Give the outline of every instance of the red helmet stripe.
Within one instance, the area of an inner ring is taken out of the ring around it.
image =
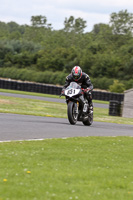
[[[75,67],[75,72],[77,75],[78,71],[78,67]]]

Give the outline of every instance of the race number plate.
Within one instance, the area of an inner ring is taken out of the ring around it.
[[[69,89],[67,92],[68,97],[70,95],[75,95],[75,89]]]
[[[77,95],[79,93],[80,89],[76,89],[73,88],[65,90],[65,95],[71,97]]]

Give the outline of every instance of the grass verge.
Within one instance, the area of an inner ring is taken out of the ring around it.
[[[19,94],[29,95],[36,96],[45,97],[56,98],[60,98],[59,95],[53,95],[40,93],[30,92],[21,91],[15,90],[1,89],[0,88],[0,92],[10,93]],[[64,98],[63,96],[62,98]]]
[[[0,199],[3,200],[66,200],[72,199],[87,200],[133,200],[133,149],[133,138],[127,137],[88,137],[84,138],[80,137],[78,138],[56,139],[37,141],[29,141],[5,143],[0,143],[0,155],[1,159],[0,166]]]
[[[40,93],[28,92],[22,91],[12,90],[4,89],[0,89],[0,92],[9,93],[19,94],[28,95],[36,96],[45,97],[56,98],[60,98],[59,96],[60,95],[53,95]],[[108,101],[104,101],[94,100],[94,102],[104,104],[109,104],[109,102]],[[65,98],[63,95],[61,98],[64,99],[65,99]]]

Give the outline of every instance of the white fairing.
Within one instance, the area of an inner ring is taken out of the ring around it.
[[[80,89],[70,88],[65,90],[65,95],[71,97],[76,95],[80,93]]]

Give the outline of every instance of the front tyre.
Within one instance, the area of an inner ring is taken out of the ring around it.
[[[71,125],[72,123],[72,125],[76,124],[78,118],[78,114],[76,113],[74,108],[75,108],[74,104],[75,106],[75,103],[70,101],[68,104],[67,109],[68,119]]]

